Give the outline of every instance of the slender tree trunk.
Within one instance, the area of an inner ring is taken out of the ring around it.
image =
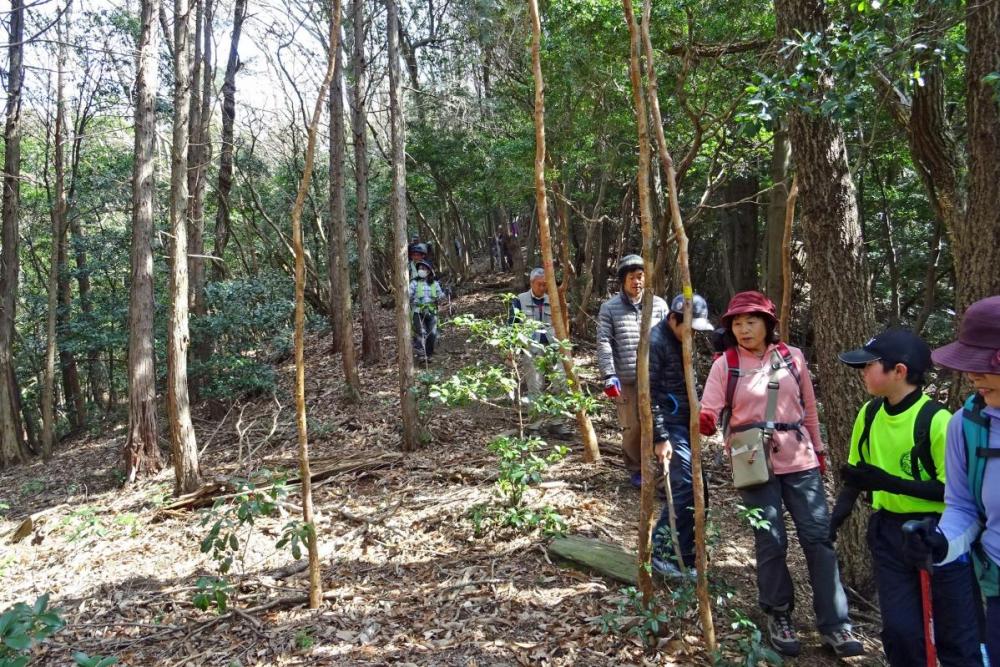
[[[59,43],[57,60],[56,93],[56,112],[54,124],[54,157],[55,187],[53,207],[51,214],[52,248],[48,284],[47,338],[42,407],[43,430],[41,443],[43,459],[51,459],[56,436],[55,415],[55,366],[58,349],[56,330],[60,273],[65,225],[66,205],[64,163],[65,123],[65,100],[64,77],[66,59],[65,32],[62,27],[70,8],[67,4],[64,16],[60,19],[57,34]]]
[[[816,356],[823,381],[821,390],[828,430],[829,451],[835,464],[845,463],[857,406],[863,403],[865,396],[854,370],[838,361],[838,352],[857,346],[859,341],[867,340],[874,328],[874,318],[854,185],[849,171],[844,133],[834,120],[794,108],[789,115],[789,129],[800,192],[798,204],[805,245],[807,279],[812,288],[812,315],[816,341]],[[781,39],[794,39],[805,33],[826,37],[825,0],[775,0],[778,34]],[[841,532],[840,546],[845,578],[861,590],[870,589],[871,571],[863,530],[857,518],[852,518],[849,527]],[[823,78],[815,94],[820,96],[833,82]],[[796,63],[791,59],[786,66],[792,69]],[[791,58],[798,56],[796,52],[788,52]]]
[[[167,404],[170,424],[171,446],[175,476],[175,496],[197,490],[200,486],[200,475],[197,446],[191,417],[188,390],[187,353],[189,344],[188,201],[188,156],[191,71],[190,66],[190,9],[187,0],[174,0],[174,117],[171,178],[170,219],[173,238],[172,268],[170,285],[171,297],[168,350],[168,385]]]
[[[304,297],[305,285],[305,256],[301,220],[302,211],[312,175],[317,132],[322,116],[326,95],[334,75],[336,56],[340,49],[341,0],[332,0],[330,10],[327,67],[317,98],[309,127],[303,171],[292,213],[292,232],[295,255],[295,326],[294,340],[296,373],[296,388],[295,392],[297,424],[297,438],[302,488],[303,520],[308,529],[307,544],[308,548],[310,584],[309,607],[316,610],[322,601],[322,586],[317,537],[313,512],[312,490],[310,470],[305,392],[304,337],[305,311]]]
[[[82,428],[87,420],[87,405],[80,378],[79,368],[74,354],[64,346],[58,350],[65,402],[71,428],[75,430]],[[68,259],[67,223],[69,212],[68,199],[64,209],[61,236],[59,241],[58,302],[56,325],[56,341],[67,332],[71,315],[73,302],[69,276]]]
[[[131,246],[131,279],[130,283],[128,368],[129,388],[129,431],[124,452],[126,481],[132,482],[141,474],[153,474],[162,468],[157,439],[153,314],[154,308],[152,243],[154,226],[155,183],[154,179],[155,143],[155,106],[158,77],[157,63],[159,39],[155,23],[159,8],[159,0],[142,0],[135,96],[135,136],[132,205],[133,224]]]
[[[957,311],[961,314],[968,305],[980,299],[1000,293],[1000,207],[998,203],[998,185],[1000,181],[1000,104],[997,100],[996,82],[990,79],[1000,72],[1000,0],[983,0],[966,4],[966,31],[968,51],[966,70],[969,167],[968,182],[968,206],[963,228],[955,233],[953,243],[957,284]]]
[[[212,0],[196,0],[194,50],[195,55],[192,64],[189,129],[190,137],[187,156],[188,166],[188,194],[187,211],[189,232],[188,257],[190,313],[197,319],[207,314],[205,298],[206,272],[204,234],[205,223],[204,216],[208,169],[208,165],[211,159],[210,124],[213,77],[212,56],[212,27],[213,19]],[[211,355],[213,342],[206,334],[193,340],[193,357],[204,367]],[[197,400],[205,378],[195,374],[190,381],[193,400]]]
[[[790,327],[791,315],[793,307],[791,302],[793,281],[791,255],[792,235],[796,201],[798,197],[798,188],[797,175],[792,180],[791,188],[785,198],[786,208],[784,215],[782,242],[780,248],[780,262],[782,280],[781,287],[781,307],[779,319],[779,330],[781,338],[786,341],[790,339]]]
[[[404,451],[414,451],[421,444],[415,397],[413,392],[414,380],[413,355],[411,340],[410,310],[408,296],[407,244],[405,157],[404,102],[401,91],[399,57],[399,25],[398,8],[395,0],[385,0],[387,12],[387,28],[390,106],[392,188],[390,196],[390,208],[394,234],[393,267],[396,304],[395,308],[399,375],[399,386],[402,417],[402,447]]]
[[[334,325],[334,346],[340,351],[345,384],[345,394],[352,402],[360,397],[360,382],[357,369],[353,336],[351,291],[347,243],[347,225],[345,205],[345,142],[343,50],[338,44],[335,60],[335,67],[330,99],[330,148],[329,191],[330,209],[328,239],[329,270],[331,289],[331,321]]]
[[[640,494],[638,581],[644,604],[649,609],[654,603],[650,563],[652,552],[651,538],[653,525],[654,493],[654,477],[648,463],[653,459],[652,422],[649,369],[649,331],[651,324],[653,289],[647,289],[643,292],[639,342],[637,353],[637,388],[641,435],[642,484]],[[642,83],[640,30],[634,12],[631,0],[622,0],[630,37],[630,51],[629,70],[638,135],[639,159],[637,180],[642,238],[642,254],[645,266],[653,273],[655,257],[650,196],[650,144],[648,131],[647,110]]]
[[[684,327],[682,335],[682,355],[688,400],[690,405],[689,434],[691,449],[695,523],[696,591],[699,602],[699,614],[708,651],[716,651],[716,639],[708,587],[704,479],[702,468],[701,445],[699,426],[700,416],[700,403],[694,372],[692,328]],[[647,67],[647,90],[660,164],[667,185],[672,228],[678,244],[678,265],[684,298],[684,322],[691,322],[693,317],[693,290],[688,262],[688,241],[680,212],[676,170],[665,140],[659,102],[654,55],[649,30],[651,7],[650,0],[644,0],[641,39]],[[630,0],[624,0],[631,35],[632,51],[631,76],[638,120],[640,109],[644,111],[639,68],[639,38]],[[648,444],[650,452],[643,454],[644,460],[650,461],[652,453],[652,417],[647,403],[643,410],[643,448]],[[650,262],[653,256],[652,224],[647,207],[643,231],[644,262]],[[648,398],[648,315],[644,313],[643,334],[646,338],[645,371]],[[640,148],[645,140],[648,160],[648,135],[643,139],[645,119],[644,113],[640,125]],[[652,479],[647,492],[645,478],[643,492],[652,496]],[[646,435],[645,419],[649,420],[649,431]]]
[[[234,136],[236,77],[240,65],[238,50],[243,23],[247,9],[247,0],[236,0],[234,6],[234,17],[230,48],[222,91],[222,120],[220,161],[217,192],[218,200],[216,219],[214,255],[218,260],[213,263],[213,278],[218,281],[224,279],[226,272],[224,258],[231,232],[231,207],[230,196],[233,180]]]
[[[758,289],[757,260],[758,253],[757,234],[757,205],[754,196],[758,189],[757,175],[745,174],[732,175],[723,190],[725,202],[732,204],[721,213],[726,242],[731,279],[735,292]],[[742,203],[733,205],[736,201]]]
[[[549,225],[544,173],[545,163],[544,90],[540,56],[541,28],[537,0],[529,0],[532,25],[532,45],[531,49],[534,81],[534,116],[536,148],[534,178],[537,220],[542,263],[545,272],[547,289],[552,311],[552,322],[557,340],[568,343],[562,346],[562,361],[569,387],[578,392],[580,384],[575,371],[567,324],[568,319],[556,279]],[[581,408],[576,414],[577,422],[584,449],[583,456],[584,462],[596,462],[600,460],[600,453],[596,434],[586,410]],[[564,266],[564,283],[568,278],[569,267]]]
[[[367,127],[367,62],[364,50],[366,30],[363,0],[352,0],[352,20],[353,28],[351,105],[355,163],[356,212],[358,256],[358,297],[361,312],[362,328],[362,360],[368,364],[378,363],[382,356],[381,344],[375,316],[376,305],[373,286],[372,245],[369,218]]]
[[[774,132],[772,154],[769,169],[769,174],[772,185],[768,198],[766,230],[766,262],[765,291],[773,300],[781,293],[783,283],[782,276],[782,252],[785,223],[786,205],[789,189],[787,181],[791,150],[786,123],[782,118]]]

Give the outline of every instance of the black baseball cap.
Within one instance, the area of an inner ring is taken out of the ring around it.
[[[889,329],[875,336],[860,348],[839,354],[839,359],[844,363],[855,368],[862,368],[870,362],[879,360],[893,365],[899,363],[905,364],[910,371],[925,372],[931,367],[931,354],[929,346],[918,336],[908,329]]]

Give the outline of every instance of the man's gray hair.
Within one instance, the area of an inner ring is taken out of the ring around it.
[[[529,282],[533,282],[536,278],[545,278],[545,272],[543,268],[539,267],[532,270],[529,276]]]

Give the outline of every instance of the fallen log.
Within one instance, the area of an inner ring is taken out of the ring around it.
[[[554,538],[547,547],[548,553],[553,554],[596,571],[603,575],[622,582],[634,585],[637,583],[637,562],[635,554],[627,551],[615,545],[592,538],[574,535]]]
[[[315,483],[338,475],[364,472],[389,467],[401,461],[402,455],[393,451],[377,455],[369,455],[346,458],[324,458],[314,460],[310,473],[310,479]],[[218,500],[235,497],[241,493],[231,479],[217,478],[193,492],[179,496],[172,502],[160,508],[153,520],[160,520],[179,510],[195,509],[209,506]],[[301,477],[296,475],[287,479],[286,486],[293,487],[301,484]],[[272,483],[256,487],[255,491],[264,491],[274,486]],[[281,461],[274,462],[280,465]]]

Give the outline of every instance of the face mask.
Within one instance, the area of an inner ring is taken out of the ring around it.
[[[429,274],[428,270],[423,269],[419,269],[417,272],[418,277],[422,278],[426,278]]]

